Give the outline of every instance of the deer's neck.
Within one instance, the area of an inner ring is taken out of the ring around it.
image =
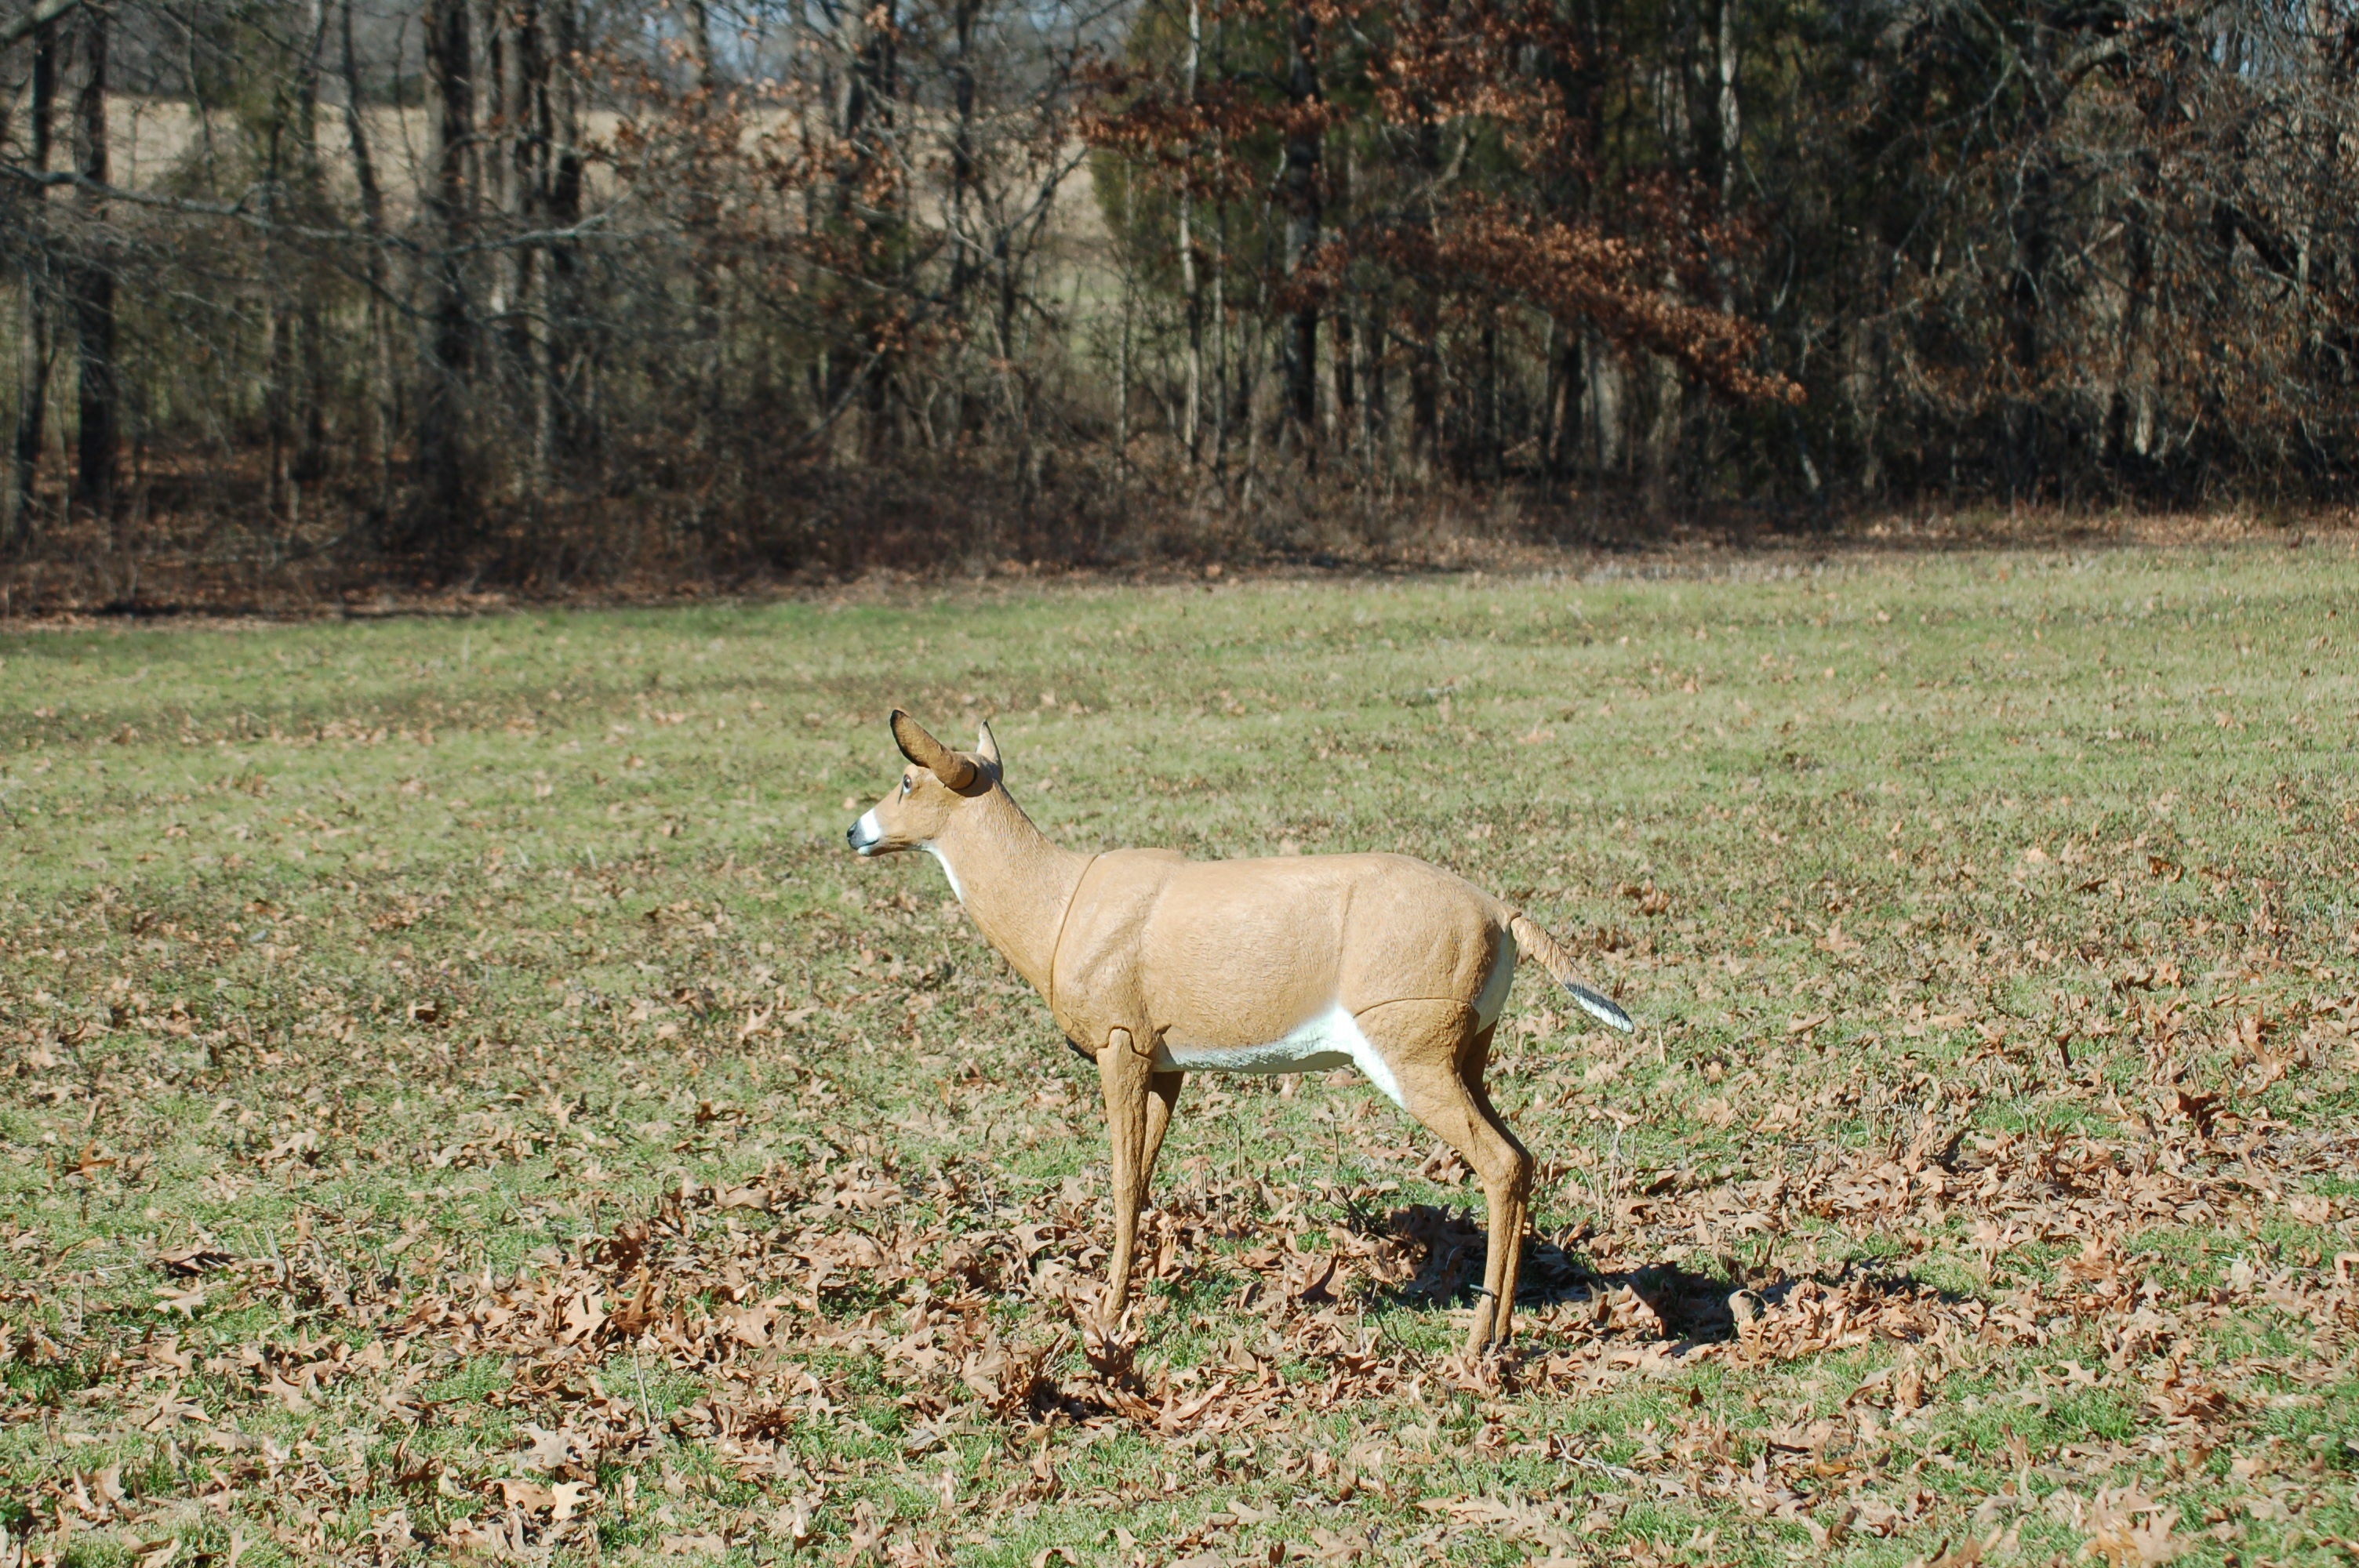
[[[954,891],[980,931],[1035,989],[1047,997],[1053,953],[1066,911],[1090,858],[1058,847],[1040,832],[1001,787],[957,815],[948,831],[928,847],[942,864]]]

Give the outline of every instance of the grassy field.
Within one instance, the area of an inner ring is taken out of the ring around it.
[[[1702,580],[1465,579],[953,592],[897,600],[205,630],[35,631],[0,644],[0,1564],[500,1561],[1271,1564],[1279,1562],[2341,1563],[2359,1533],[2359,1097],[2354,1097],[2359,560],[2335,540],[2301,548],[1846,562]],[[1203,856],[1386,848],[1427,856],[1527,906],[1643,1024],[1632,1042],[1591,1031],[1527,973],[1503,1025],[1494,1093],[1543,1162],[1516,1353],[1493,1364],[1455,1359],[1481,1259],[1480,1194],[1434,1141],[1356,1079],[1192,1080],[1159,1172],[1145,1313],[1113,1336],[1085,1326],[1108,1233],[1094,1076],[966,923],[930,860],[854,861],[842,831],[899,773],[883,716],[897,702],[963,744],[993,715],[1016,797],[1069,844],[1168,843]]]

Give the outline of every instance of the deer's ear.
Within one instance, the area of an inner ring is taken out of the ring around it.
[[[934,773],[946,784],[954,790],[965,788],[973,780],[975,767],[970,761],[949,751],[904,711],[896,708],[891,715],[891,728],[899,749],[908,760]]]
[[[919,765],[929,765],[930,757],[940,754],[942,749],[938,741],[905,711],[897,708],[890,713],[889,725],[898,748],[906,759]]]
[[[978,741],[973,753],[984,762],[995,774],[1004,773],[1001,753],[987,719],[981,724]]]

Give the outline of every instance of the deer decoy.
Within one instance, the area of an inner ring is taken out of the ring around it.
[[[919,849],[934,855],[979,931],[1041,995],[1066,1038],[1097,1064],[1112,1139],[1114,1240],[1103,1313],[1113,1323],[1128,1299],[1137,1226],[1154,1165],[1188,1072],[1288,1073],[1351,1065],[1456,1151],[1483,1182],[1488,1210],[1487,1265],[1467,1348],[1475,1353],[1509,1336],[1534,1161],[1497,1112],[1484,1086],[1490,1049],[1521,953],[1536,958],[1589,1015],[1624,1033],[1636,1027],[1619,1005],[1576,980],[1565,948],[1521,912],[1450,871],[1404,855],[1374,853],[1191,862],[1171,849],[1135,849],[1081,854],[1050,842],[1006,791],[1000,751],[986,723],[973,753],[953,752],[897,708],[890,728],[909,766],[891,791],[847,830],[850,846],[864,857]]]

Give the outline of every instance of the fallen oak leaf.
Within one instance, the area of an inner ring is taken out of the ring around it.
[[[771,1521],[771,1533],[799,1549],[808,1545],[813,1538],[809,1504],[799,1497],[777,1509]]]
[[[454,1552],[484,1553],[496,1557],[521,1557],[528,1554],[523,1514],[512,1509],[502,1519],[484,1518],[453,1521],[446,1534],[446,1542]]]
[[[520,1425],[528,1441],[528,1448],[520,1460],[527,1468],[545,1472],[559,1469],[571,1460],[575,1445],[575,1434],[565,1429],[552,1430],[527,1422]]]
[[[2193,1122],[2199,1137],[2208,1136],[2220,1113],[2218,1107],[2221,1096],[2218,1092],[2190,1094],[2183,1089],[2174,1089],[2173,1111]]]
[[[264,1391],[277,1399],[290,1414],[304,1414],[314,1409],[305,1396],[305,1390],[301,1383],[289,1381],[274,1372],[264,1384]]]
[[[1848,1533],[1859,1512],[1856,1507],[1846,1504],[1829,1523],[1822,1525],[1810,1514],[1801,1515],[1799,1520],[1816,1546],[1824,1549],[1841,1542]]]
[[[2133,1487],[2100,1489],[2093,1502],[2085,1507],[2078,1498],[2070,1498],[2072,1523],[2090,1536],[2081,1551],[2082,1558],[2098,1557],[2114,1568],[2155,1568],[2181,1555],[2191,1543],[2174,1538],[2172,1531],[2180,1516],[2177,1509],[2163,1508]]]
[[[711,1532],[679,1532],[661,1536],[659,1549],[664,1555],[689,1556],[723,1555],[728,1552],[728,1542],[723,1536]]]
[[[492,1483],[500,1493],[505,1505],[512,1509],[521,1509],[528,1513],[554,1509],[557,1496],[550,1487],[533,1481],[516,1478],[502,1478]]]
[[[77,1492],[95,1493],[96,1506],[92,1506],[86,1494],[81,1500],[81,1509],[86,1516],[98,1518],[127,1500],[129,1495],[121,1481],[121,1465],[110,1465],[76,1479]]]
[[[157,1260],[163,1271],[173,1278],[192,1278],[227,1267],[234,1260],[234,1256],[211,1246],[191,1245],[158,1253]]]

